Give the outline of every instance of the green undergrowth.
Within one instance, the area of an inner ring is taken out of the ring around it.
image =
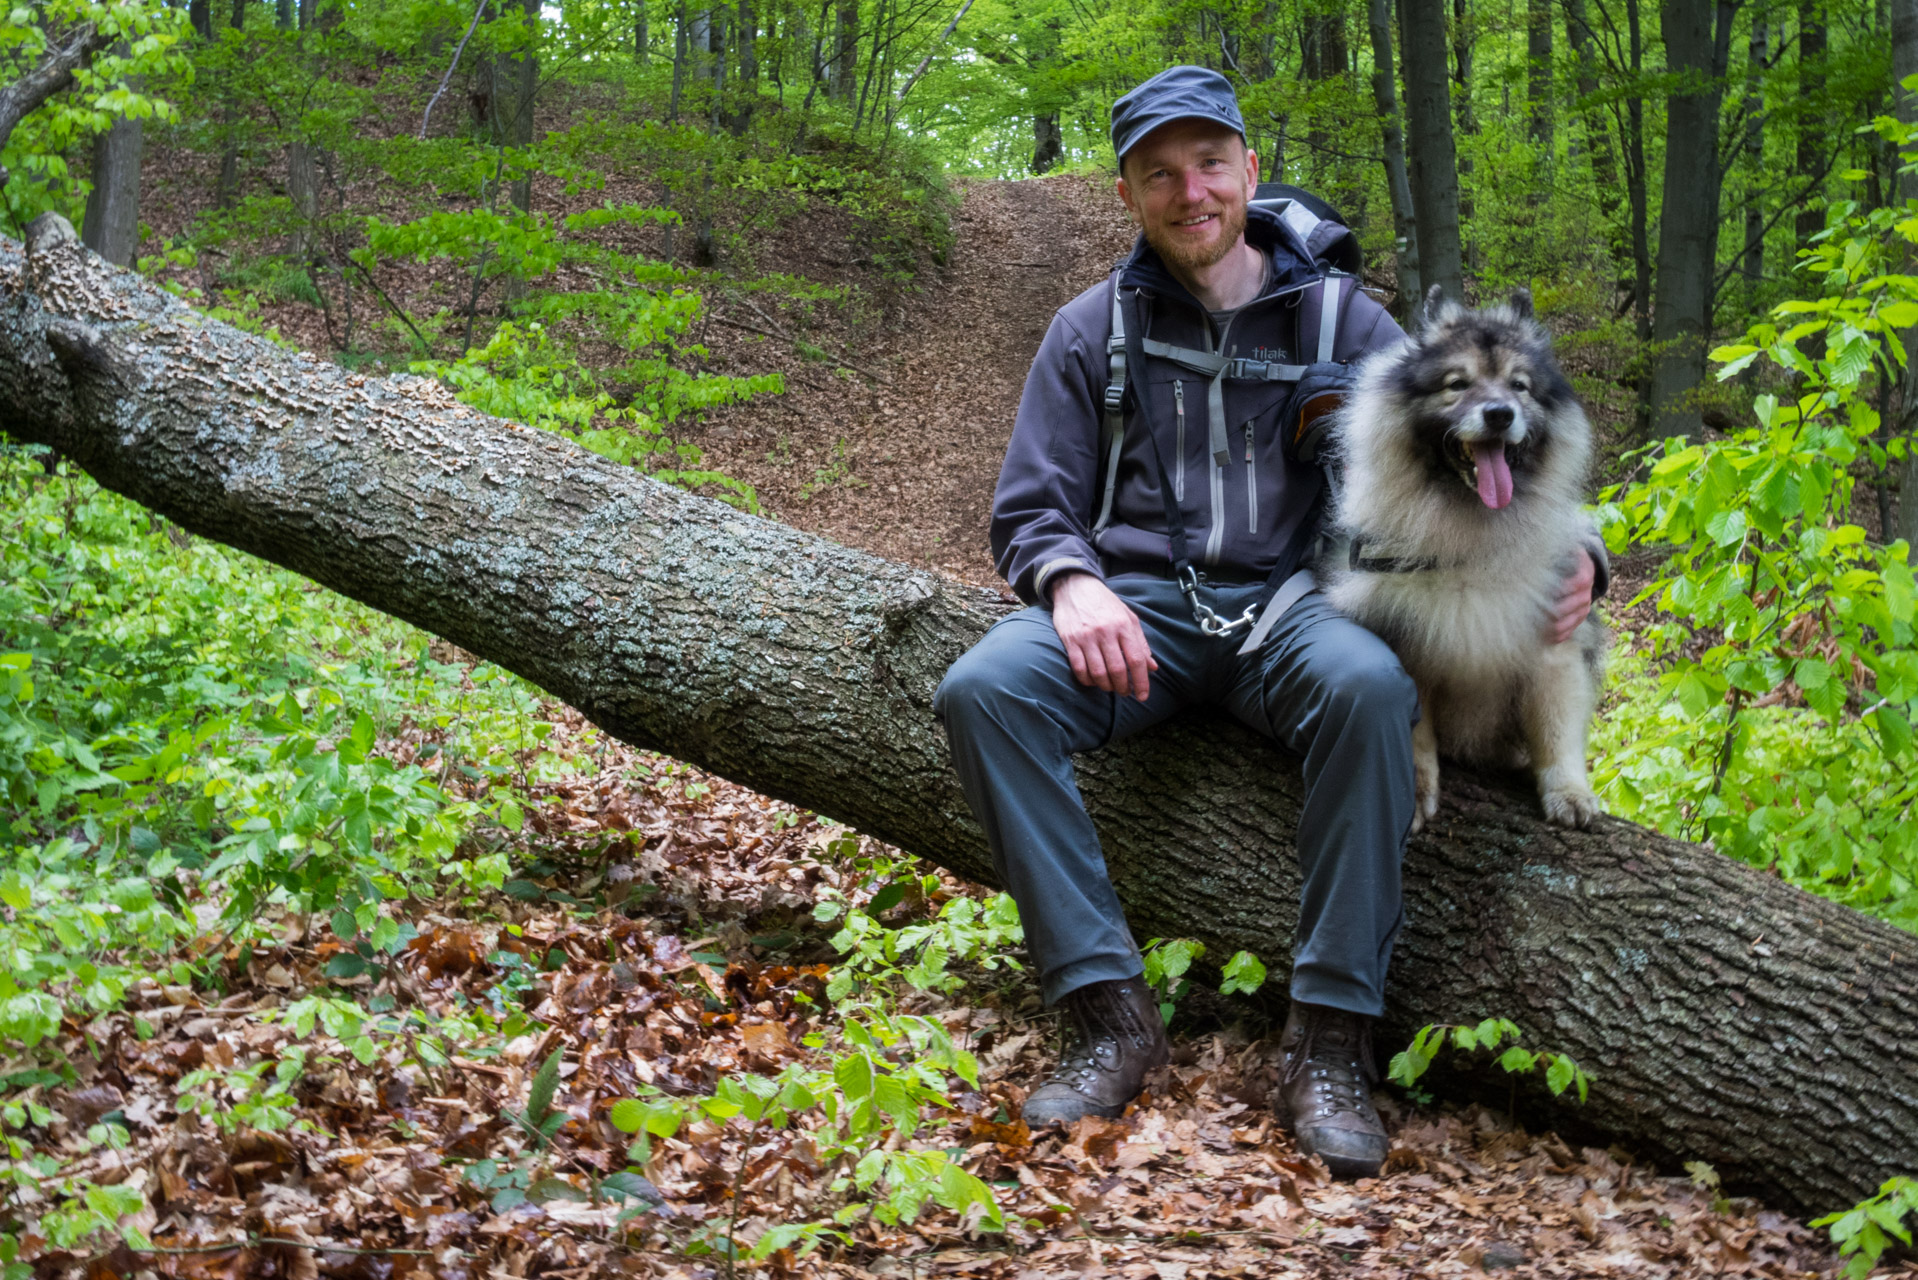
[[[550,731],[535,690],[499,668],[437,661],[425,634],[235,551],[197,539],[64,468],[50,477],[37,459],[12,448],[0,457],[0,792],[8,815],[0,827],[0,896],[11,909],[0,936],[11,963],[0,977],[0,1037],[32,1047],[69,1011],[82,1017],[116,1006],[128,984],[154,972],[181,984],[201,977],[179,945],[208,931],[243,936],[278,910],[335,913],[380,946],[394,942],[408,896],[498,888],[506,876],[505,839],[521,822],[521,792],[529,781],[569,765],[542,747]]]
[[[1760,380],[1744,426],[1706,441],[1661,440],[1630,459],[1632,475],[1606,491],[1598,511],[1612,549],[1656,548],[1667,557],[1633,603],[1652,602],[1656,612],[1615,667],[1613,703],[1596,725],[1594,782],[1613,811],[1774,872],[1791,883],[1911,929],[1918,929],[1918,739],[1918,586],[1905,542],[1875,543],[1853,514],[1860,475],[1881,474],[1902,460],[1907,441],[1887,438],[1878,408],[1881,389],[1899,379],[1908,359],[1900,334],[1918,321],[1918,277],[1901,271],[1918,239],[1918,221],[1897,210],[1840,205],[1800,260],[1800,298],[1781,304],[1741,340],[1714,351],[1722,384],[1742,375]],[[1878,130],[1917,161],[1918,129],[1881,118]]]

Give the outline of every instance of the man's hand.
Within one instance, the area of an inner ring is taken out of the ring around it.
[[[1560,595],[1548,619],[1545,631],[1549,644],[1560,644],[1569,640],[1589,613],[1593,603],[1593,588],[1595,581],[1595,566],[1588,551],[1580,547],[1572,572],[1562,582]]]
[[[1137,616],[1101,579],[1085,573],[1071,573],[1053,584],[1050,591],[1053,623],[1066,648],[1072,671],[1079,683],[1145,702],[1149,692],[1149,672],[1158,670]],[[1589,596],[1589,565],[1586,579]]]

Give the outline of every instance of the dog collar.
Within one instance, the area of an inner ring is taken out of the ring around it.
[[[1351,571],[1398,574],[1435,571],[1442,567],[1435,557],[1414,558],[1404,557],[1368,557],[1363,554],[1364,536],[1355,534],[1349,544],[1348,566]]]

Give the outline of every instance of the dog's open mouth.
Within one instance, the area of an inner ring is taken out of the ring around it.
[[[1502,509],[1511,502],[1513,494],[1513,479],[1504,441],[1482,441],[1469,444],[1456,436],[1446,439],[1446,456],[1465,483],[1475,489],[1482,502],[1493,510]]]

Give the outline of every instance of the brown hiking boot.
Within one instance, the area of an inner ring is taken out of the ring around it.
[[[1377,1177],[1390,1147],[1389,1139],[1371,1097],[1369,1084],[1377,1079],[1373,1062],[1369,1018],[1342,1010],[1293,1001],[1280,1043],[1285,1067],[1275,1102],[1282,1118],[1288,1119],[1301,1153],[1319,1155],[1337,1179]]]
[[[1027,1098],[1022,1113],[1027,1126],[1035,1130],[1054,1123],[1069,1126],[1086,1115],[1117,1117],[1142,1088],[1146,1074],[1170,1061],[1163,1020],[1143,977],[1128,980],[1095,982],[1073,990],[1062,1000],[1067,1016],[1067,1036],[1059,1067],[1050,1078]]]

